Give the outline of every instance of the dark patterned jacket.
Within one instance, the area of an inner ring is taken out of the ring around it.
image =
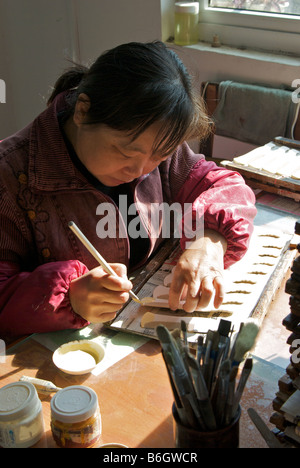
[[[109,262],[123,263],[128,266],[130,257],[130,245],[122,215],[116,217],[117,235],[99,239],[97,228],[100,219],[96,212],[103,203],[111,203],[118,210],[109,196],[94,186],[73,163],[61,132],[57,116],[65,107],[65,94],[62,94],[27,127],[0,143],[0,337],[13,336],[30,333],[82,327],[88,323],[72,311],[68,295],[68,288],[71,281],[97,265],[94,259],[68,227],[68,221],[74,221],[105,258]],[[252,222],[256,213],[254,194],[239,174],[220,168],[213,163],[206,161],[203,155],[194,154],[185,143],[167,160],[149,174],[134,181],[130,187],[137,211],[149,239],[148,246],[141,256],[139,264],[143,264],[162,241],[162,227],[159,222],[155,227],[149,225],[149,209],[156,204],[191,204],[193,220],[203,217],[205,227],[219,231],[227,240],[228,246],[224,261],[225,268],[242,257],[246,251],[253,228]],[[184,250],[187,234],[183,232],[181,244]]]

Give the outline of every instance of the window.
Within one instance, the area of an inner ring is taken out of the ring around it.
[[[214,35],[218,35],[222,44],[243,48],[250,48],[287,53],[299,56],[300,54],[299,46],[300,32],[300,0],[200,0],[200,40],[211,42]]]
[[[289,15],[300,15],[300,0],[293,0],[289,1],[283,0],[209,0],[209,7],[212,8],[239,9],[237,10],[258,11],[268,13],[277,13]]]

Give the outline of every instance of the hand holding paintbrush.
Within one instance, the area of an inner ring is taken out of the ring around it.
[[[95,259],[104,270],[107,273],[114,276],[117,276],[117,274],[106,261],[103,257],[95,248],[80,230],[76,224],[72,221],[69,222],[69,227],[77,237],[87,249],[93,256]],[[140,303],[138,304],[142,304],[142,302],[130,289],[129,294],[134,301]]]

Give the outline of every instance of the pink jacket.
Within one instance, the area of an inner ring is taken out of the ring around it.
[[[56,114],[65,107],[65,95],[63,94],[28,126],[0,143],[0,338],[11,337],[31,333],[83,327],[88,323],[72,310],[68,296],[68,289],[71,281],[97,265],[94,259],[69,229],[68,222],[72,219],[108,261],[128,264],[130,254],[127,234],[99,239],[96,230],[98,221],[97,208],[101,203],[112,203],[110,198],[90,184],[80,171],[73,165],[61,134]],[[150,237],[150,247],[142,262],[146,261],[161,242],[161,226],[154,232],[149,228],[148,221],[149,207],[154,203],[192,203],[194,219],[203,214],[205,226],[223,234],[227,240],[228,246],[224,261],[225,268],[242,257],[246,251],[253,228],[252,222],[256,213],[254,194],[239,174],[217,167],[214,163],[206,161],[203,155],[195,155],[185,143],[170,158],[149,174],[135,181],[132,185],[135,202],[141,219]],[[124,229],[120,217],[120,230]],[[181,239],[183,249],[186,238]]]

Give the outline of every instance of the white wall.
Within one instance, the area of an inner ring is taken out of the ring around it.
[[[62,72],[70,66],[68,59],[81,61],[85,63],[93,61],[101,52],[118,44],[131,41],[149,41],[161,38],[160,0],[17,0],[0,0],[0,78],[6,82],[6,103],[0,103],[0,139],[7,137],[32,121],[38,113],[44,110],[46,101],[51,87]]]
[[[166,41],[172,33],[173,21],[169,13],[175,0],[0,0],[0,78],[5,80],[7,88],[6,104],[0,103],[0,140],[23,127],[45,108],[45,102],[51,86],[68,65],[67,58],[87,63],[94,60],[101,52],[118,44],[131,41],[149,41],[161,38]],[[295,78],[300,78],[299,62],[289,58],[244,51],[233,51],[225,47],[214,49],[207,45],[202,44],[197,48],[175,48],[195,79],[195,86],[199,87],[202,80],[219,81],[225,79],[278,85],[285,84],[290,85]],[[252,146],[218,137],[215,141],[215,156],[230,159],[235,155],[244,153]]]
[[[30,122],[37,113],[44,109],[44,97],[56,78],[58,73],[63,69],[65,57],[72,58],[73,52],[73,41],[71,23],[72,18],[69,9],[69,3],[61,0],[12,0],[0,0],[0,28],[1,32],[0,53],[0,78],[5,80],[7,91],[5,104],[0,104],[0,139],[7,136]]]
[[[74,0],[75,10],[78,20],[78,29],[80,48],[80,57],[82,61],[87,61],[95,59],[102,51],[109,49],[123,43],[134,41],[143,42],[151,41],[161,39],[161,19],[160,0]]]

